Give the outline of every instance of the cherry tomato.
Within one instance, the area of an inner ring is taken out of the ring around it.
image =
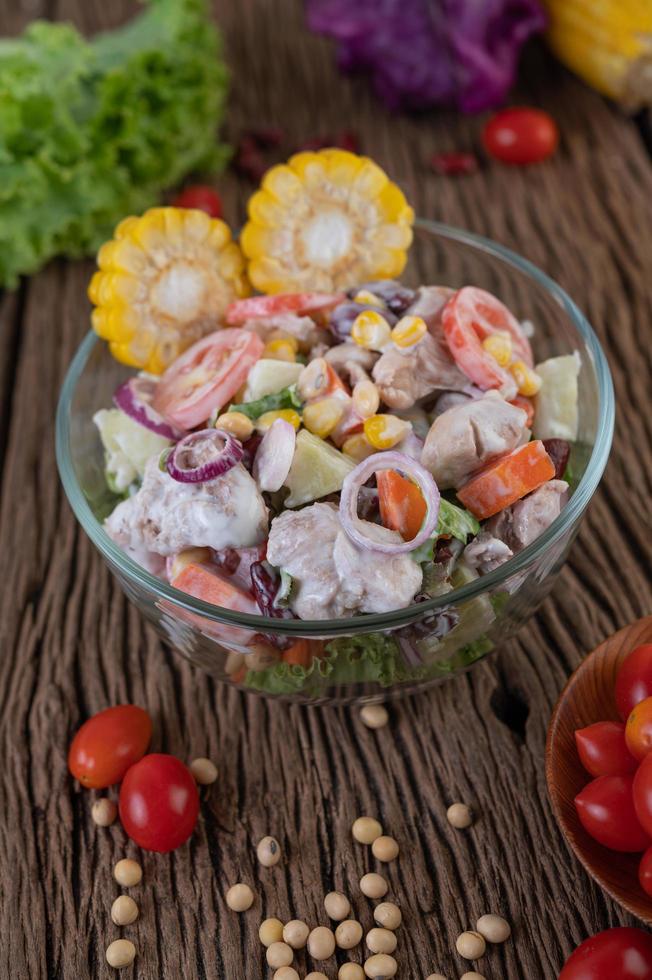
[[[548,113],[537,109],[522,107],[515,107],[503,110],[495,114],[487,123],[483,131],[483,140],[485,148],[490,155],[504,163],[521,165],[542,161],[554,153],[558,143],[559,135],[556,123]]]
[[[652,935],[637,928],[618,927],[606,930],[586,940],[573,952],[561,971],[558,980],[652,980]]]
[[[645,850],[652,842],[641,822],[634,807],[633,791],[634,777],[630,775],[600,776],[588,784],[575,798],[575,805],[579,819],[585,829],[595,840],[614,851],[625,852],[639,852]]]
[[[226,322],[231,325],[238,326],[251,319],[261,318],[291,313],[306,315],[324,312],[338,305],[345,300],[346,296],[342,293],[334,294],[313,292],[315,293],[293,293],[262,296],[254,296],[232,302],[226,309]]]
[[[637,761],[630,752],[625,741],[625,727],[621,722],[603,721],[575,731],[575,739],[581,763],[592,776],[611,775],[621,775],[633,772],[637,767]]]
[[[237,329],[223,329],[210,334],[194,344],[171,365],[161,377],[153,402],[153,407],[175,424],[184,429],[191,429],[206,421],[212,413],[226,404],[235,394],[247,378],[250,369],[260,357],[264,348],[263,341],[252,331]]]
[[[633,708],[627,720],[625,728],[625,735],[627,746],[630,752],[636,759],[641,760],[652,750],[652,697],[647,697]]]
[[[648,895],[652,897],[652,846],[642,856],[639,866],[639,881],[642,888]]]
[[[448,346],[457,364],[470,380],[483,389],[500,388],[506,385],[515,390],[513,378],[482,346],[482,341],[490,335],[503,330],[510,335],[514,356],[532,366],[533,362],[531,347],[518,322],[509,309],[490,293],[475,287],[464,287],[456,292],[448,301],[442,310],[442,323]]]
[[[119,799],[119,813],[121,822],[128,836],[144,849],[165,853],[177,848],[189,838],[196,824],[199,808],[199,798],[196,783],[188,768],[177,758],[164,754],[149,754],[128,770],[121,785]]]
[[[86,721],[76,733],[69,749],[68,766],[71,773],[86,788],[104,788],[119,782],[127,770],[145,754],[151,738],[152,730],[151,718],[145,710],[133,705],[121,705],[103,710]]]
[[[202,210],[213,218],[220,218],[222,215],[222,203],[220,197],[212,187],[204,185],[193,185],[184,189],[172,202],[172,206],[183,208]]]
[[[652,833],[652,754],[648,754],[640,764],[634,777],[633,786],[633,797],[636,814],[641,825],[648,833]]]
[[[644,644],[631,651],[624,661],[618,673],[615,688],[615,696],[617,708],[623,720],[627,720],[633,708],[646,698],[652,696],[652,644]]]

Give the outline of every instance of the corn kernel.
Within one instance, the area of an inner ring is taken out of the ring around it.
[[[518,393],[526,397],[533,397],[539,390],[542,383],[542,378],[523,361],[518,360],[511,363],[509,370],[510,370],[518,386]]]
[[[376,414],[365,420],[364,425],[364,433],[370,443],[375,449],[382,450],[389,449],[398,444],[405,436],[411,428],[410,423],[391,415],[385,414]]]
[[[509,366],[512,359],[513,351],[511,338],[507,334],[501,333],[495,333],[486,337],[482,343],[482,347],[491,357],[495,359],[500,366],[505,367]]]
[[[341,448],[342,452],[358,462],[361,462],[376,451],[369,441],[364,433],[356,433],[345,440]]]
[[[389,343],[391,336],[391,330],[389,324],[381,314],[374,311],[364,311],[357,316],[352,325],[351,337],[355,343],[364,348],[370,350],[380,351]]]
[[[346,407],[343,400],[335,397],[325,397],[312,402],[304,406],[303,413],[303,424],[310,432],[319,437],[325,439],[333,432],[343,415]]]
[[[289,362],[295,362],[296,359],[294,346],[285,339],[277,339],[268,342],[264,348],[262,356],[266,358]]]
[[[222,429],[228,432],[241,441],[249,439],[254,430],[254,425],[251,419],[242,412],[233,411],[222,414],[216,419],[215,428]]]
[[[414,346],[420,342],[427,332],[427,326],[423,318],[416,316],[405,316],[400,319],[391,332],[391,338],[394,344],[400,348],[409,348]]]
[[[352,396],[353,406],[362,419],[367,418],[373,415],[377,412],[380,401],[379,391],[376,385],[371,381],[366,379],[357,382],[353,389]]]
[[[283,409],[281,410],[274,410],[263,413],[256,421],[255,426],[257,431],[261,433],[265,433],[276,419],[282,419],[291,423],[297,431],[301,424],[301,418],[297,411],[293,409]]]
[[[295,355],[299,350],[299,343],[296,337],[280,329],[273,329],[268,336],[268,341],[282,340],[291,345]]]
[[[382,299],[374,294],[367,290],[361,290],[353,297],[353,302],[360,304],[368,305],[376,307],[380,309],[386,309],[386,306]]]

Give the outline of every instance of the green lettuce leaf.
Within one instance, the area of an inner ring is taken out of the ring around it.
[[[453,504],[442,497],[440,501],[440,507],[437,527],[434,535],[418,548],[409,553],[412,559],[418,563],[425,563],[433,561],[436,542],[440,536],[453,537],[466,544],[469,535],[476,536],[480,531],[480,525],[476,518],[467,510]]]
[[[257,400],[231,405],[229,411],[239,412],[254,420],[269,411],[288,409],[300,409],[303,405],[297,393],[296,385],[292,385],[277,392],[266,395]]]
[[[216,142],[216,128],[222,117],[227,83],[218,34],[208,15],[208,0],[152,0],[147,10],[124,27],[87,41],[70,25],[36,21],[19,38],[0,40],[0,285],[14,286],[20,274],[33,272],[57,253],[75,257],[96,251],[123,216],[141,212],[158,201],[162,192],[196,169],[216,169],[225,162],[226,150]]]

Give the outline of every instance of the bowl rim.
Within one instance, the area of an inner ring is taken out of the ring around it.
[[[442,596],[387,613],[368,613],[336,620],[283,620],[265,619],[265,632],[297,637],[310,635],[331,637],[395,629],[496,588],[539,557],[575,524],[588,504],[600,480],[608,459],[614,431],[615,407],[613,383],[605,354],[596,335],[585,316],[566,292],[557,283],[530,261],[505,246],[483,236],[436,221],[417,219],[415,226],[437,237],[487,253],[534,280],[562,307],[583,339],[594,369],[598,388],[598,419],[596,439],[584,473],[575,491],[557,518],[536,540],[495,570]],[[101,340],[91,329],[79,346],[66,373],[56,412],[56,458],[62,484],[74,513],[84,530],[104,558],[124,575],[155,595],[157,600],[166,600],[183,609],[217,623],[239,626],[260,631],[260,615],[235,612],[194,598],[156,577],[139,565],[111,540],[93,513],[77,481],[72,464],[70,437],[70,408],[77,384],[95,345]]]

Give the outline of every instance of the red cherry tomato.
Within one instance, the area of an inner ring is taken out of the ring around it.
[[[485,148],[490,155],[504,163],[522,165],[542,161],[554,153],[558,143],[559,135],[556,123],[548,113],[537,109],[522,107],[515,107],[503,110],[495,114],[488,122],[483,131],[483,140]]]
[[[652,834],[652,753],[646,756],[640,764],[633,780],[633,796],[635,811],[641,825],[648,833]]]
[[[575,798],[575,805],[579,819],[585,829],[595,840],[614,851],[625,852],[639,852],[645,850],[652,842],[634,807],[633,790],[634,778],[630,774],[619,776],[600,776],[588,784]]]
[[[119,799],[119,813],[121,822],[128,836],[144,849],[165,853],[177,848],[189,838],[196,824],[199,808],[199,798],[196,783],[188,768],[177,758],[164,754],[149,754],[128,770],[121,785]]]
[[[172,202],[172,206],[176,207],[201,210],[214,218],[220,218],[222,215],[222,205],[220,197],[212,187],[204,185],[194,185],[184,189]]]
[[[151,718],[145,710],[133,705],[121,705],[103,710],[86,721],[76,733],[69,749],[68,766],[71,773],[86,788],[104,788],[119,782],[127,770],[145,754],[151,738],[152,730]]]
[[[558,980],[652,980],[652,935],[639,929],[619,927],[606,930],[586,940],[573,952],[560,973]]]
[[[155,409],[181,428],[191,429],[206,421],[212,413],[226,404],[235,394],[247,378],[250,369],[260,357],[264,348],[263,341],[252,331],[237,329],[223,329],[210,334],[194,344],[172,363],[161,377],[153,402]]]
[[[611,775],[621,775],[634,772],[638,763],[627,747],[625,739],[625,726],[620,722],[603,721],[575,731],[575,739],[581,763],[592,776]]]
[[[254,296],[234,301],[226,309],[226,322],[231,325],[238,326],[243,324],[249,320],[291,313],[301,315],[315,314],[324,312],[338,305],[345,300],[346,296],[342,293],[335,294],[313,292],[315,293],[292,293],[261,296]]]
[[[642,856],[639,866],[639,881],[643,890],[652,898],[652,846]]]
[[[627,720],[625,728],[625,735],[627,746],[631,754],[638,760],[642,760],[652,749],[652,697],[647,697],[633,708]]]
[[[516,386],[510,373],[497,362],[482,346],[482,341],[492,334],[503,330],[510,335],[514,356],[533,366],[533,356],[529,342],[523,333],[519,323],[509,309],[490,293],[476,287],[464,287],[456,292],[448,301],[442,311],[442,323],[448,346],[458,366],[475,384],[483,389],[500,388],[506,385],[514,391]]]
[[[626,721],[634,707],[646,698],[652,696],[652,644],[643,644],[632,651],[625,659],[618,673],[615,688],[615,696],[617,708],[622,719]]]

